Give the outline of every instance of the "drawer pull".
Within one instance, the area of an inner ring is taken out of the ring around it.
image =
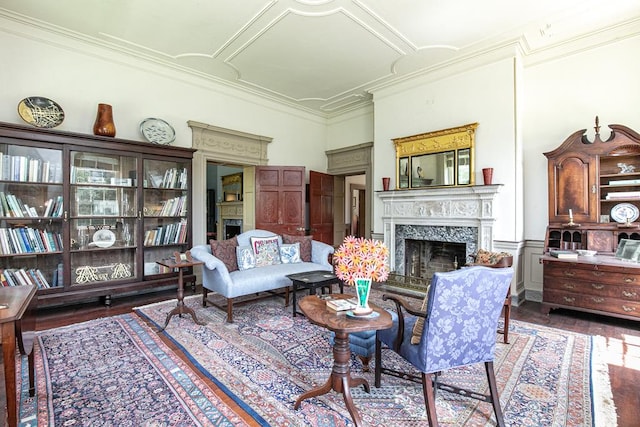
[[[569,277],[573,277],[575,276],[575,272],[568,270],[566,270],[563,272],[565,276]]]
[[[573,297],[565,297],[567,296],[563,297],[564,301],[568,303],[573,303],[575,302],[575,298]]]
[[[606,274],[605,272],[597,271],[593,271],[592,274],[593,275],[597,277],[601,277],[605,275]]]
[[[601,297],[591,297],[591,299],[592,301],[597,303],[601,303],[605,301],[605,299]]]
[[[575,286],[573,284],[567,283],[563,283],[562,287],[566,289],[575,289]]]
[[[625,283],[631,283],[635,282],[635,278],[631,277],[626,277],[624,280]]]
[[[637,293],[635,292],[631,292],[624,290],[622,292],[623,296],[628,297],[637,297]]]
[[[600,284],[598,284],[592,283],[591,285],[593,289],[600,290],[604,288],[604,285]]]
[[[623,305],[622,307],[625,312],[630,312],[635,311],[635,307],[628,307]]]

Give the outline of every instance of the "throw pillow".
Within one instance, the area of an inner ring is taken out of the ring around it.
[[[425,318],[419,316],[414,324],[412,332],[411,340],[411,344],[419,344],[422,334],[424,328],[424,324]],[[421,307],[421,311],[424,312],[426,311],[428,298],[428,291],[424,299]]]
[[[233,238],[221,241],[214,240],[210,240],[211,253],[223,262],[227,268],[229,272],[232,272],[238,270],[237,258],[236,257],[237,238],[234,236]]]
[[[274,236],[272,237],[251,237],[250,241],[255,257],[256,267],[259,267],[277,264],[281,264],[280,251],[278,241],[278,236]]]
[[[284,244],[280,246],[280,255],[282,263],[285,264],[297,263],[301,262],[300,253],[300,243],[295,243],[293,244]]]
[[[312,242],[313,236],[295,236],[291,235],[283,234],[283,243],[287,244],[300,243],[300,257],[303,262],[311,262],[312,246]]]
[[[504,257],[508,257],[513,256],[509,253],[505,252],[493,252],[481,249],[479,249],[475,258],[475,264],[492,264],[490,265],[496,264],[501,261]]]
[[[253,251],[253,249],[248,245],[244,246],[236,246],[237,263],[239,270],[245,270],[253,268],[256,266],[256,263]]]

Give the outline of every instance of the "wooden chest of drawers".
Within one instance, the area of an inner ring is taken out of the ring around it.
[[[580,258],[576,260],[559,259],[544,255],[541,259],[543,266],[543,311],[547,313],[552,309],[559,308],[564,308],[607,315],[634,320],[640,320],[640,264],[618,260],[611,256],[598,256],[591,258]]]

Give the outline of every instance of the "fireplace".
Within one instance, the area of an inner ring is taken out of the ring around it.
[[[228,239],[232,238],[237,235],[242,233],[242,219],[224,219],[223,221],[224,239]]]
[[[405,239],[404,273],[409,276],[431,279],[434,272],[444,272],[454,270],[465,264],[466,254],[466,244],[462,243],[457,243],[421,240]]]
[[[464,265],[479,248],[493,250],[494,205],[500,185],[478,186],[427,189],[404,191],[387,191],[376,193],[383,203],[383,219],[384,241],[390,250],[390,265],[392,270],[399,274],[408,274],[407,266],[414,271],[418,269],[429,270],[422,266],[415,267],[408,264],[405,255],[409,247],[412,257],[414,252],[414,240],[449,245],[445,251],[455,251],[459,265]],[[426,258],[426,249],[419,249]]]

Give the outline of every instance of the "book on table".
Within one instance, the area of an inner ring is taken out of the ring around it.
[[[578,254],[577,252],[562,250],[550,250],[549,254],[553,257],[560,259],[578,259]]]
[[[357,302],[355,298],[349,299],[330,299],[326,301],[327,307],[333,310],[337,311],[354,310],[357,306]]]

